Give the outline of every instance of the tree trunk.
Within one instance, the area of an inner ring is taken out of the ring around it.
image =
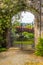
[[[6,34],[6,46],[7,48],[11,47],[11,42],[10,33],[10,29],[7,29]]]

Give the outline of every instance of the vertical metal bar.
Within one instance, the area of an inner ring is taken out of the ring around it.
[[[21,50],[22,48],[22,22],[21,24]],[[21,21],[22,21],[22,20],[21,19]]]
[[[21,50],[22,48],[22,15],[21,17]]]
[[[40,1],[40,39],[41,37],[41,0]]]

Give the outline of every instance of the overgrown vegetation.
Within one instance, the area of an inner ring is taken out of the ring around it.
[[[25,8],[25,4],[23,0],[18,1],[20,0],[0,0],[0,45],[3,47],[9,47],[10,42],[11,44],[10,39],[10,35],[11,27],[12,23],[11,25],[11,20],[13,16],[13,15],[17,14],[17,13]],[[18,3],[19,3],[19,4],[18,5]],[[20,3],[21,3],[21,4],[20,5]]]
[[[35,54],[41,56],[43,56],[43,38],[40,38],[38,43],[36,47],[36,51]]]
[[[7,48],[0,47],[0,52],[7,51]]]

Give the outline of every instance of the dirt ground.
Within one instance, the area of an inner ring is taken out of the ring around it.
[[[33,52],[33,51],[28,50],[28,51],[21,50],[17,48],[11,48],[7,51],[3,52],[0,53],[0,65],[39,65],[43,65],[43,57],[35,56]],[[33,64],[33,63],[34,63],[35,64]]]

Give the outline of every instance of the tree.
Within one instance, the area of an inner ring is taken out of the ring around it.
[[[7,44],[7,47],[10,46],[10,31],[12,23],[11,25],[11,19],[13,16],[14,15],[18,13],[20,11],[24,9],[25,5],[24,1],[22,0],[18,1],[20,0],[0,0],[0,37],[1,45],[5,47]],[[19,3],[19,4],[18,5],[18,3]]]

